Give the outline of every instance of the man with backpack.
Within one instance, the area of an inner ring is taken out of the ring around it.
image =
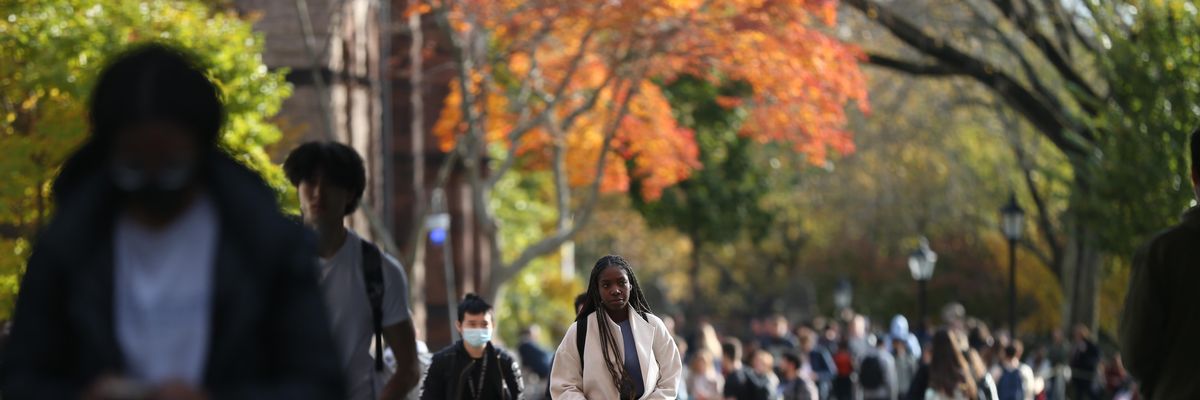
[[[896,368],[894,359],[887,349],[887,344],[872,337],[867,340],[874,343],[874,348],[866,352],[859,362],[858,375],[858,383],[863,400],[895,400],[898,395],[896,379]]]
[[[1005,346],[1001,364],[993,373],[997,383],[998,400],[1033,400],[1035,395],[1041,391],[1043,385],[1035,376],[1031,367],[1021,362],[1021,358],[1023,351],[1023,344],[1018,340],[1014,340],[1009,345]]]
[[[319,280],[348,387],[347,400],[401,399],[416,387],[420,376],[416,355],[415,333],[408,306],[407,277],[398,262],[344,226],[344,219],[357,209],[367,182],[363,160],[351,147],[335,142],[308,142],[291,151],[284,164],[284,170],[289,180],[298,189],[303,222],[316,231],[318,238],[317,252],[320,260]],[[396,358],[396,370],[393,374],[384,366],[384,339]]]

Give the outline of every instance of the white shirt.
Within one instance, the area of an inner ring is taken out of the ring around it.
[[[201,386],[209,343],[215,255],[218,241],[218,216],[210,199],[202,195],[175,221],[160,230],[153,230],[136,223],[127,215],[118,216],[114,234],[114,313],[116,335],[126,361],[129,376],[147,385],[158,385],[176,379],[193,386]]]
[[[349,400],[377,399],[391,372],[388,368],[377,375],[372,352],[374,330],[372,322],[371,307],[367,297],[362,269],[362,253],[361,238],[349,229],[344,243],[330,260],[321,259],[320,284],[332,326],[335,343],[340,355],[349,391]],[[381,265],[385,292],[382,304],[383,327],[386,327],[409,320],[407,278],[398,261],[385,253]]]

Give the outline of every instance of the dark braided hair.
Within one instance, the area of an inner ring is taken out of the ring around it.
[[[648,315],[652,312],[628,261],[618,255],[609,255],[601,258],[597,261],[591,273],[584,303],[581,311],[577,316],[577,320],[597,311],[601,311],[603,302],[599,287],[600,274],[609,267],[621,268],[628,277],[631,288],[627,296],[629,306],[645,320],[649,322]],[[597,317],[597,328],[606,366],[621,396],[633,396],[633,379],[626,370],[620,356],[623,341],[616,340],[620,332],[614,333],[606,322],[607,318],[607,312],[598,312]],[[576,334],[588,334],[585,332]]]

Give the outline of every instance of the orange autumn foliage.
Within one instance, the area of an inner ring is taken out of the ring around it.
[[[685,73],[714,81],[740,81],[750,85],[753,94],[745,98],[721,98],[721,105],[746,108],[747,116],[741,133],[760,141],[788,143],[815,164],[824,163],[831,151],[840,155],[854,151],[852,136],[846,129],[846,108],[852,104],[868,112],[865,78],[858,66],[864,55],[855,47],[831,37],[821,29],[836,23],[836,0],[596,0],[580,1],[538,0],[465,0],[433,4],[448,7],[453,31],[460,35],[486,34],[492,62],[475,66],[468,88],[478,100],[471,108],[486,116],[481,122],[487,141],[509,146],[509,132],[520,124],[520,112],[543,112],[564,80],[566,89],[550,111],[560,123],[595,92],[596,104],[564,132],[569,181],[574,186],[589,185],[595,178],[595,164],[602,150],[606,129],[617,123],[601,182],[602,191],[626,191],[632,178],[643,181],[643,198],[656,199],[663,189],[689,177],[690,172],[700,167],[693,132],[676,124],[670,104],[654,81],[667,82]],[[447,152],[466,129],[462,107],[463,95],[456,82],[434,131]],[[541,168],[550,166],[554,135],[541,125],[522,137],[515,145],[524,165]],[[541,95],[519,104],[523,84]],[[614,121],[626,96],[629,108],[620,121]]]

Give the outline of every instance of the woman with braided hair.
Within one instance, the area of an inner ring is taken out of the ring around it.
[[[645,400],[675,399],[682,370],[682,362],[674,339],[661,319],[652,313],[629,263],[619,255],[609,255],[598,260],[590,275],[585,301],[575,323],[570,327],[557,350],[550,383],[552,398],[566,400],[590,399],[595,400]]]

